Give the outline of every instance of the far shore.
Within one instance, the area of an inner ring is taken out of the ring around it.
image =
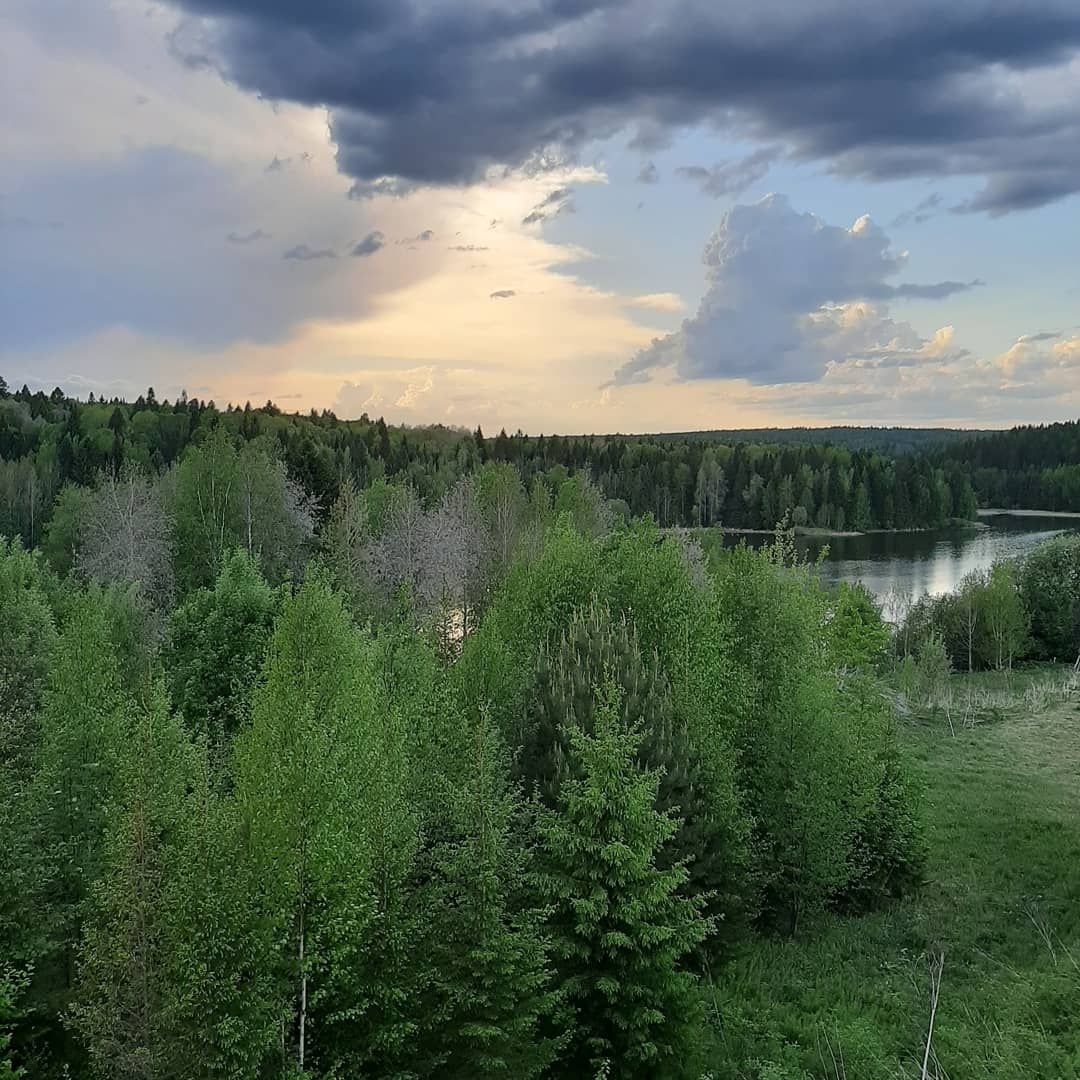
[[[917,528],[904,529],[836,530],[807,526],[795,526],[793,531],[796,536],[814,539],[853,538],[874,535],[919,533],[932,530]],[[718,532],[725,535],[744,536],[776,536],[776,528],[769,529],[736,527],[714,525],[694,527],[704,532]],[[944,527],[949,528],[984,530],[990,527],[980,521],[953,519]]]
[[[976,511],[980,517],[1002,516],[1003,515],[1034,518],[1059,518],[1080,519],[1080,512],[1057,511],[1053,510],[1021,509],[987,508]]]

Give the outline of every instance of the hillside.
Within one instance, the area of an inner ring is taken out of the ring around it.
[[[854,919],[832,915],[800,941],[757,941],[728,974],[717,1001],[726,1052],[732,1062],[754,1058],[785,1063],[777,1078],[846,1077],[861,1080],[919,1077],[930,1012],[930,962],[944,956],[928,1076],[957,1080],[1060,1080],[1080,1076],[1080,1032],[1074,1023],[1080,983],[1080,817],[1077,813],[1077,785],[1080,774],[1080,705],[1075,695],[1035,709],[1023,675],[1011,675],[1013,706],[971,727],[951,729],[944,714],[903,724],[901,735],[925,785],[923,803],[929,849],[925,884],[918,893],[885,910]],[[1002,692],[1004,673],[988,673],[972,678],[975,693]],[[969,677],[953,677],[962,687]]]

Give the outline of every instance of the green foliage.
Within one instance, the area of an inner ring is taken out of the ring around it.
[[[20,1015],[16,1002],[26,983],[25,977],[16,972],[9,966],[4,966],[0,971],[0,1080],[18,1080],[26,1075],[23,1070],[15,1067],[9,1055],[12,1028]]]
[[[972,671],[993,667],[1000,670],[1012,667],[1013,663],[1030,655],[1032,642],[1029,632],[1030,616],[1019,588],[1016,571],[1010,562],[1000,561],[985,571],[974,571],[965,576],[956,591],[938,596],[925,596],[912,606],[896,639],[917,653],[932,636],[939,640],[954,668]]]
[[[41,546],[45,556],[58,574],[65,575],[74,569],[76,558],[82,543],[82,529],[92,496],[91,489],[75,484],[67,484],[60,492],[54,504]]]
[[[127,704],[122,689],[101,592],[95,589],[75,599],[58,638],[42,700],[39,741],[34,753],[34,773],[26,797],[32,813],[30,840],[21,869],[25,887],[21,936],[34,969],[27,1005],[47,1016],[37,1044],[44,1054],[48,1045],[64,1046],[57,1020],[70,1002],[74,988],[76,950],[90,893],[102,870],[104,843],[110,815],[110,796],[127,750],[125,715]]]
[[[248,719],[252,691],[259,685],[273,621],[280,604],[280,595],[268,586],[251,557],[239,550],[228,553],[212,588],[195,590],[170,616],[163,655],[173,702],[190,732],[207,738],[216,760],[223,761],[226,747]]]
[[[173,495],[177,577],[185,589],[211,585],[230,549],[241,548],[260,561],[261,570],[274,583],[301,569],[306,558],[312,531],[311,509],[302,489],[291,480],[273,442],[259,438],[238,447],[223,425],[217,425],[204,441],[191,447],[176,470]]]
[[[219,795],[219,786],[203,752],[196,754],[193,786],[172,841],[173,863],[164,879],[163,910],[168,914],[168,973],[169,1017],[174,1066],[179,1077],[202,1080],[241,1080],[260,1075],[272,1063],[281,1067],[280,1041],[289,1017],[282,993],[280,959],[280,927],[265,914],[265,868],[251,856],[249,829],[234,798]]]
[[[890,633],[882,618],[879,606],[867,589],[860,584],[852,585],[841,581],[830,598],[827,626],[827,645],[831,661],[838,669],[877,670],[885,662],[890,642]]]
[[[678,822],[654,809],[660,777],[636,764],[642,732],[622,724],[620,690],[611,679],[600,686],[592,734],[574,728],[570,748],[577,765],[560,788],[558,809],[542,809],[538,821],[542,865],[536,884],[553,909],[550,921],[557,986],[573,1014],[569,1043],[559,1067],[566,1075],[591,1076],[606,1065],[622,1077],[693,1075],[688,1055],[695,1016],[694,977],[680,965],[709,933],[710,923],[701,913],[702,900],[679,895],[687,871],[680,863],[661,870],[655,861],[663,845],[674,835]]]
[[[1074,660],[1080,653],[1080,536],[1065,535],[1053,538],[1040,545],[1021,562],[1019,569],[1018,588],[1022,604],[1030,623],[1030,632],[1036,655],[1043,659]]]
[[[90,893],[78,961],[77,998],[71,1010],[71,1022],[87,1048],[93,1074],[105,1078],[141,1080],[175,1075],[175,994],[178,984],[172,969],[175,926],[168,879],[176,870],[175,844],[186,809],[186,794],[192,778],[193,750],[177,721],[169,715],[163,687],[156,685],[128,714],[125,734],[129,751],[121,759],[114,777],[115,792],[109,798],[109,823],[102,847],[102,870]]]
[[[678,830],[657,856],[661,867],[684,863],[689,872],[684,891],[691,895],[706,894],[719,917],[732,919],[735,913],[724,903],[733,868],[723,861],[732,855],[730,837],[713,824],[705,779],[690,741],[685,719],[676,715],[669,688],[655,657],[648,661],[642,656],[634,630],[624,617],[615,621],[605,608],[594,607],[575,614],[557,647],[541,656],[520,743],[518,770],[528,789],[537,792],[548,806],[557,806],[561,788],[580,761],[571,751],[574,730],[593,734],[597,706],[596,687],[607,678],[619,689],[621,728],[640,733],[638,765],[659,775],[656,808],[678,822]]]
[[[925,701],[934,701],[944,689],[949,676],[952,672],[952,665],[942,637],[936,630],[932,629],[919,647],[915,667],[915,688],[917,697]]]
[[[912,775],[909,761],[902,751],[894,715],[879,684],[865,674],[847,679],[839,703],[845,717],[850,739],[849,791],[844,801],[853,823],[848,853],[846,878],[832,901],[843,910],[869,910],[885,900],[900,897],[922,882],[925,865],[925,835],[921,809],[921,790]]]
[[[923,804],[928,817],[926,885],[897,903],[854,919],[848,914],[825,914],[797,941],[757,938],[716,980],[717,1035],[709,1056],[708,1072],[725,1080],[761,1080],[765,1077],[835,1080],[842,1058],[847,1077],[871,1080],[919,1077],[930,1009],[929,959],[944,951],[944,968],[929,1073],[960,1080],[1052,1080],[1079,1075],[1080,1043],[1075,1006],[1080,990],[1080,910],[1074,901],[1080,884],[1080,820],[1075,811],[1075,763],[1080,746],[1075,699],[1059,703],[1042,716],[1032,716],[1015,688],[1013,718],[953,732],[943,721],[903,726],[897,733],[925,797]],[[987,671],[969,679],[976,691],[1004,686],[1003,676]]]
[[[875,604],[858,588],[826,592],[783,535],[770,553],[721,552],[709,567],[695,538],[649,521],[769,525],[793,512],[827,527],[936,521],[967,503],[963,474],[925,461],[895,462],[837,447],[730,446],[704,440],[494,438],[252,408],[220,410],[201,402],[80,403],[19,393],[5,403],[0,469],[0,515],[34,543],[63,484],[45,544],[63,583],[16,544],[0,549],[0,875],[0,948],[26,977],[9,1056],[29,1076],[250,1077],[699,1076],[746,1019],[726,998],[731,967],[773,927],[810,929],[832,909],[863,913],[922,880],[919,800],[891,714],[874,679],[884,632]],[[987,635],[978,657],[1005,666],[1021,654],[1027,587],[1004,568],[979,584]],[[793,1031],[776,1024],[729,1074],[794,1075],[813,1071]],[[845,1059],[869,1075],[893,1053],[870,1025],[845,1027]],[[303,566],[321,512],[321,569]],[[710,1031],[703,1005],[725,1017],[723,1040]]]
[[[430,856],[432,878],[425,900],[438,919],[438,931],[430,937],[429,956],[433,971],[432,1004],[425,1027],[428,1061],[440,1077],[457,1078],[508,1076],[526,1078],[541,1075],[550,1064],[562,1039],[546,1035],[558,1000],[551,990],[542,912],[531,905],[525,853],[520,843],[520,811],[508,782],[509,758],[485,711],[464,735],[461,756],[465,765],[460,778],[451,780],[444,789],[445,817]]]
[[[16,783],[14,776],[26,772],[36,740],[36,716],[56,640],[53,615],[44,589],[43,574],[39,558],[24,550],[18,540],[8,542],[0,537],[0,771],[15,770],[7,783]]]
[[[739,753],[739,779],[754,826],[754,844],[765,915],[794,932],[805,909],[817,907],[845,884],[848,854],[854,823],[844,801],[851,784],[850,736],[839,704],[823,635],[825,597],[807,570],[778,568],[766,558],[740,546],[718,569],[714,600],[729,631],[729,652],[746,673],[741,694],[732,701],[735,745]]]
[[[274,628],[264,682],[254,694],[251,724],[235,740],[234,787],[255,875],[263,877],[260,918],[269,922],[280,945],[274,968],[276,1000],[264,1006],[292,1016],[285,1044],[289,1055],[302,1070],[315,1044],[309,1012],[320,992],[331,957],[355,948],[372,916],[368,885],[372,859],[360,826],[364,819],[367,754],[357,695],[363,691],[360,641],[340,600],[317,575],[284,604]]]

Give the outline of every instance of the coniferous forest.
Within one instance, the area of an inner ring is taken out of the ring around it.
[[[326,515],[347,479],[363,488],[381,479],[412,487],[424,503],[435,503],[462,477],[489,463],[514,465],[528,495],[543,489],[556,502],[563,482],[572,476],[595,484],[613,512],[625,518],[650,514],[661,527],[713,525],[769,530],[787,516],[796,527],[837,531],[926,528],[975,517],[976,499],[964,462],[951,457],[932,460],[930,432],[920,433],[920,452],[889,456],[898,436],[890,429],[871,429],[856,441],[831,428],[836,443],[772,442],[728,434],[672,436],[512,436],[438,427],[392,428],[380,418],[342,421],[328,411],[308,415],[284,414],[269,401],[263,408],[217,406],[197,399],[158,402],[152,389],[134,402],[74,400],[57,388],[49,395],[0,386],[0,531],[37,545],[64,489],[93,486],[102,471],[116,473],[128,464],[147,476],[162,477],[181,461],[187,447],[218,426],[239,442],[262,445],[305,491],[315,512]]]

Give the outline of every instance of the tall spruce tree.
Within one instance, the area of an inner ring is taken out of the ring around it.
[[[489,1077],[527,1078],[541,1075],[553,1059],[558,1041],[547,1034],[546,1023],[555,1006],[541,913],[529,896],[526,855],[521,839],[520,809],[509,783],[509,757],[485,709],[468,730],[462,749],[463,771],[445,789],[446,820],[431,856],[432,878],[427,900],[435,920],[431,943],[434,974],[433,1004],[426,1029],[426,1066],[449,1080]]]
[[[553,908],[549,923],[559,990],[574,1013],[570,1036],[559,1066],[562,1075],[586,1077],[607,1070],[607,1075],[621,1078],[689,1075],[690,1035],[696,1012],[695,977],[681,966],[685,957],[707,937],[712,924],[702,913],[703,899],[679,895],[688,871],[680,863],[661,870],[656,857],[677,829],[677,822],[655,808],[660,775],[639,766],[641,730],[623,725],[621,691],[610,676],[597,689],[597,706],[592,733],[573,728],[569,745],[574,764],[560,789],[557,809],[541,808],[538,819],[541,867],[536,886]]]

